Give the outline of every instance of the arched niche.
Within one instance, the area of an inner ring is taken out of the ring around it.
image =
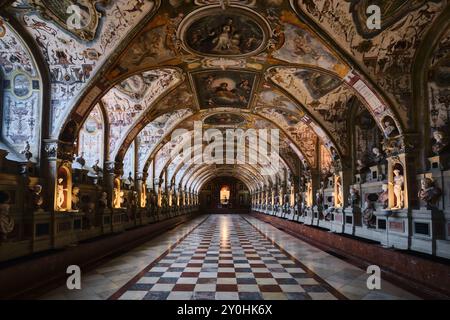
[[[58,168],[57,177],[55,203],[55,211],[60,212],[66,212],[72,210],[72,176],[71,169],[64,163]]]

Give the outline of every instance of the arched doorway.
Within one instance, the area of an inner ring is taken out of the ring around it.
[[[204,185],[200,192],[200,204],[201,208],[204,213],[247,213],[250,209],[250,195],[247,187],[241,180],[231,177],[218,177]]]

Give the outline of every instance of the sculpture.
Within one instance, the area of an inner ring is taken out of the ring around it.
[[[427,208],[431,207],[438,199],[441,195],[442,193],[441,189],[437,187],[432,179],[428,178],[424,178],[421,182],[421,188],[417,196],[421,199],[420,200],[425,202],[427,206]]]
[[[123,197],[124,193],[117,188],[114,188],[113,204],[114,208],[121,208],[123,201],[124,203]]]
[[[76,210],[76,211],[80,209],[79,206],[80,201],[79,194],[80,190],[79,187],[74,186],[72,190],[72,210]]]
[[[56,204],[56,208],[57,210],[61,210],[64,209],[63,207],[65,200],[65,193],[66,189],[65,189],[63,184],[64,180],[63,178],[58,178],[57,189]]]
[[[31,189],[32,193],[32,202],[33,200],[32,206],[33,204],[33,209],[36,211],[42,210],[43,200],[43,198],[41,194],[42,190],[42,186],[40,185],[36,185]]]
[[[33,156],[33,155],[30,150],[31,150],[31,148],[28,140],[27,142],[26,140],[24,148],[20,153],[24,155],[27,161],[31,161],[30,160]]]
[[[1,235],[0,240],[4,241],[8,239],[7,238],[8,234],[12,232],[14,230],[15,222],[13,218],[11,217],[9,212],[10,210],[10,206],[9,202],[10,198],[8,194],[2,191],[0,191],[0,233]]]
[[[337,176],[335,184],[335,194],[336,198],[335,203],[336,207],[341,207],[343,204],[343,197],[342,190],[341,177],[339,176]]]
[[[372,150],[373,155],[373,159],[376,164],[380,164],[385,160],[385,156],[383,155],[381,151],[378,147],[374,147]]]
[[[126,187],[126,189],[131,190],[134,183],[134,180],[132,176],[132,172],[129,172],[128,178],[126,179],[125,179],[124,183]]]
[[[382,190],[383,190],[379,195],[379,197],[378,201],[383,204],[383,209],[387,209],[388,207],[389,195],[388,186],[387,184],[383,184],[382,186]]]
[[[374,216],[375,207],[374,202],[369,200],[370,199],[366,199],[363,210],[363,224],[370,228],[374,227],[375,223],[375,214]]]
[[[367,165],[360,159],[358,159],[356,165],[356,169],[358,173],[362,173],[367,170]]]
[[[80,156],[76,156],[75,159],[74,164],[73,162],[72,168],[77,169],[83,169],[86,164],[86,160],[84,158],[84,152],[82,152]]]
[[[359,192],[355,187],[351,187],[350,190],[348,198],[348,205],[352,207],[358,204],[359,198]]]
[[[101,209],[106,209],[108,205],[108,194],[106,192],[102,192],[98,201],[98,208]]]
[[[449,144],[449,143],[448,139],[443,131],[437,130],[433,132],[434,143],[432,147],[432,151],[437,155],[441,154],[447,147]]]
[[[321,208],[323,206],[324,198],[323,193],[323,189],[319,189],[316,193],[316,203],[319,208]]]
[[[91,175],[92,175],[96,177],[102,177],[103,170],[102,169],[99,165],[100,160],[96,160],[94,164],[91,169],[92,169],[90,176]]]
[[[392,184],[394,188],[395,206],[391,209],[402,209],[404,206],[404,190],[403,192],[404,184],[404,178],[399,169],[395,169],[394,172],[393,170],[394,174],[393,182],[390,182],[391,186]]]

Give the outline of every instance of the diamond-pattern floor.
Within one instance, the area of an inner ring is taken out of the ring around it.
[[[216,216],[212,215],[195,229],[113,295],[110,299],[161,300],[261,300],[286,300],[345,299],[345,297],[281,248],[261,233],[241,216]]]

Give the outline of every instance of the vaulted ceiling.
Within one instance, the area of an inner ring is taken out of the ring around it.
[[[303,169],[328,171],[333,161],[348,165],[352,156],[350,119],[357,108],[366,108],[387,140],[412,130],[410,113],[414,110],[412,75],[416,53],[429,28],[448,7],[447,1],[378,1],[383,16],[381,29],[373,30],[367,28],[367,0],[260,0],[172,0],[168,1],[144,0],[63,0],[19,0],[4,1],[1,13],[10,19],[4,23],[21,36],[23,56],[30,76],[39,75],[44,87],[48,86],[40,104],[48,104],[49,116],[44,119],[43,137],[90,147],[83,152],[89,161],[125,163],[125,171],[146,172],[152,167],[156,168],[151,174],[161,176],[167,168],[166,178],[179,184],[187,180],[199,186],[215,175],[231,175],[240,177],[249,185],[261,180],[261,169],[256,165],[199,165],[168,156],[175,146],[170,135],[177,129],[193,130],[196,122],[200,122],[207,128],[280,129],[280,178],[285,171],[295,176]],[[85,133],[93,125],[102,130],[105,137]],[[77,20],[76,11],[65,10],[76,3],[80,4],[81,21]],[[94,149],[94,143],[104,144],[104,148]],[[2,56],[5,61],[15,61]]]

